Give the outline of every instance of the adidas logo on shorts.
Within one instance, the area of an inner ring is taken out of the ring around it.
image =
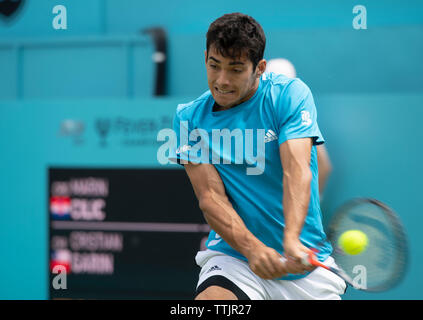
[[[219,266],[218,266],[216,265],[212,267],[206,272],[209,273],[213,271],[222,270]]]

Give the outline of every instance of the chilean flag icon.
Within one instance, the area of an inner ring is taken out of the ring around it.
[[[57,250],[52,250],[51,253],[50,267],[50,271],[53,271],[54,267],[59,265],[64,267],[66,269],[66,273],[70,273],[71,269],[71,252],[68,250],[64,249],[61,249]]]

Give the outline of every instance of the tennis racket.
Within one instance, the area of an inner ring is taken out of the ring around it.
[[[387,291],[397,285],[402,279],[405,273],[408,259],[408,246],[405,231],[397,214],[390,208],[378,200],[365,198],[359,198],[348,201],[335,212],[328,225],[327,235],[334,249],[332,254],[338,267],[327,266],[317,260],[316,255],[317,249],[312,249],[303,259],[303,264],[321,267],[332,272],[343,279],[347,284],[356,289],[371,292]],[[338,243],[340,236],[348,230],[359,230],[367,235],[368,243],[366,248],[363,252],[353,255],[345,253],[340,247]]]

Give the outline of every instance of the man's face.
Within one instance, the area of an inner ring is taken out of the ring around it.
[[[206,54],[206,64],[208,83],[209,88],[216,103],[226,109],[237,105],[249,99],[255,92],[259,83],[259,79],[265,68],[265,61],[261,60],[255,70],[253,70],[253,64],[245,52],[239,57],[235,58],[222,56],[212,45],[209,49],[208,55]]]

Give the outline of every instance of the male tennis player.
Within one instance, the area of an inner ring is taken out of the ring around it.
[[[261,26],[251,17],[238,13],[224,15],[212,23],[208,29],[205,57],[209,90],[192,102],[178,106],[174,121],[174,130],[178,136],[177,145],[168,157],[184,165],[205,218],[212,230],[206,244],[207,250],[197,253],[196,262],[201,268],[195,299],[339,299],[345,288],[345,283],[335,275],[321,268],[313,269],[304,265],[300,259],[312,248],[317,248],[317,258],[329,265],[334,264],[331,244],[327,241],[322,225],[318,186],[318,177],[315,146],[324,142],[318,126],[315,105],[309,88],[300,80],[265,72],[266,62],[263,58],[266,40]],[[222,150],[222,144],[211,137],[217,132],[223,133],[225,129],[233,135],[229,150]],[[206,142],[208,148],[198,148],[199,141]],[[204,154],[200,157],[192,155],[200,150]],[[187,131],[190,139],[180,137]],[[282,256],[288,260],[284,263],[280,260]],[[202,136],[197,133],[201,128]],[[249,171],[253,167],[258,170]]]

